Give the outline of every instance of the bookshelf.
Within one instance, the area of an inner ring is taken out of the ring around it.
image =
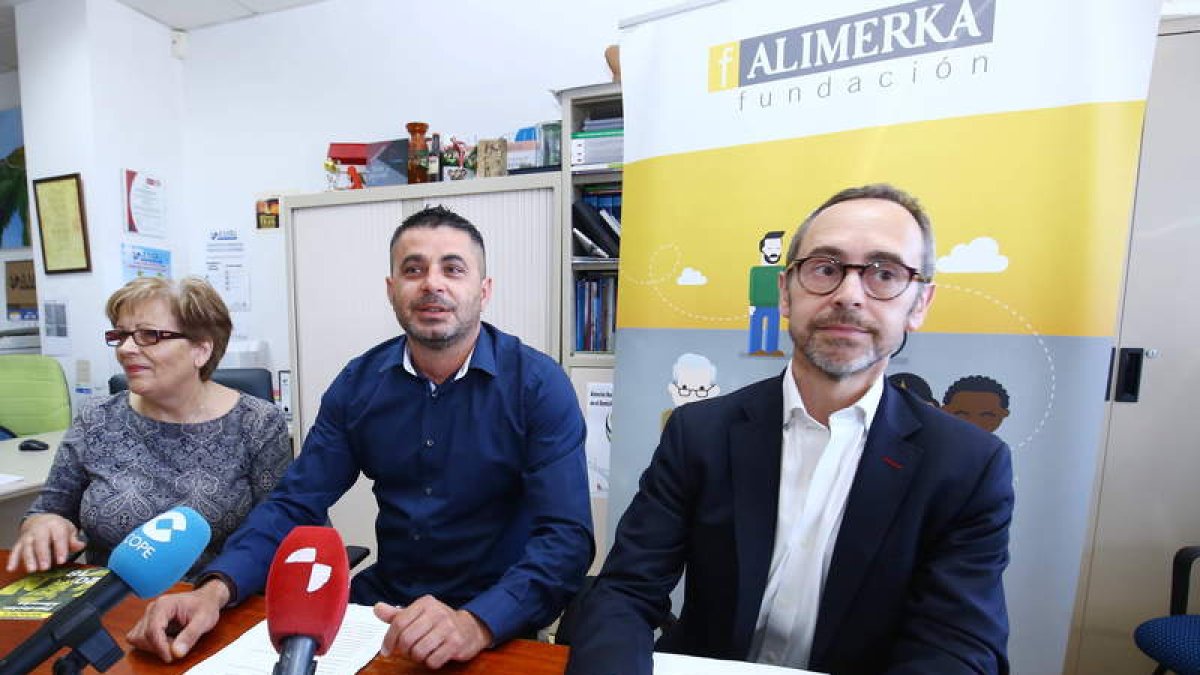
[[[622,176],[621,135],[624,126],[617,119],[623,116],[620,84],[611,83],[565,89],[559,94],[563,117],[562,214],[564,237],[562,328],[562,363],[569,373],[578,368],[611,369],[614,365],[613,344],[616,304],[616,277],[619,264],[619,250],[612,240],[619,244],[619,224],[614,229],[607,217],[619,222]],[[608,241],[592,241],[598,237],[609,237]]]

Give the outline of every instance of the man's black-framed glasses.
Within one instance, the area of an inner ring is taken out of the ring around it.
[[[176,339],[188,339],[187,335],[176,331],[152,329],[139,329],[131,331],[117,329],[105,330],[104,334],[106,345],[113,347],[119,347],[128,338],[132,336],[135,344],[145,347],[153,345],[163,340]]]
[[[672,386],[680,397],[706,398],[715,385],[706,385],[692,386],[671,382]]]
[[[877,261],[860,264],[845,263],[828,256],[810,256],[794,260],[788,268],[789,274],[795,269],[798,282],[808,292],[818,295],[827,295],[835,291],[842,283],[849,269],[858,270],[864,291],[868,296],[878,300],[890,300],[902,294],[913,281],[928,282],[929,278],[924,276],[916,269],[895,261]]]

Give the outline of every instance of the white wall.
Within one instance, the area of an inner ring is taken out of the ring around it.
[[[117,369],[112,350],[104,345],[100,333],[110,326],[103,314],[104,300],[121,284],[120,247],[123,241],[158,245],[162,240],[143,241],[122,234],[121,167],[158,171],[169,189],[179,184],[180,168],[181,66],[169,54],[169,30],[114,0],[37,0],[16,6],[22,108],[29,177],[33,179],[78,172],[82,174],[92,272],[43,275],[41,255],[35,255],[39,300],[67,301],[71,347],[59,355],[70,382],[74,385],[77,361],[90,361],[92,368],[91,384],[99,386]],[[183,212],[183,201],[178,197],[167,205],[172,212]],[[34,251],[41,245],[34,227]],[[30,217],[36,222],[36,204]]]
[[[254,265],[251,280],[251,311],[234,315],[236,332],[269,342],[273,370],[287,368],[289,344],[283,232],[253,230],[254,195],[272,190],[321,191],[325,186],[322,164],[329,141],[373,141],[406,137],[405,122],[425,120],[444,136],[495,137],[539,121],[562,117],[549,90],[610,80],[603,56],[604,46],[618,41],[617,19],[643,10],[647,3],[599,1],[550,3],[527,0],[424,3],[417,12],[412,4],[383,0],[331,0],[318,4],[191,32],[185,71],[184,154],[187,214],[193,272],[202,272],[204,237],[212,228],[237,228],[249,247]],[[386,244],[381,241],[378,258],[363,262],[379,267],[378,312],[388,312],[384,291]],[[337,270],[330,270],[329,283],[337,284]]]
[[[267,340],[272,371],[289,367],[283,232],[254,230],[253,207],[256,195],[275,191],[312,192],[324,189],[323,159],[330,141],[372,141],[404,137],[407,121],[423,120],[447,137],[488,138],[561,115],[549,90],[609,80],[603,48],[618,41],[617,20],[675,0],[550,3],[522,0],[501,3],[473,0],[415,5],[387,0],[334,0],[191,32],[183,61],[169,55],[171,31],[113,0],[30,0],[16,6],[20,88],[31,179],[79,171],[83,173],[93,273],[45,276],[39,272],[39,298],[67,299],[73,342],[63,365],[73,379],[76,358],[92,361],[96,386],[117,370],[114,358],[97,336],[108,325],[102,314],[103,301],[121,283],[120,248],[122,241],[171,248],[176,273],[204,273],[204,241],[212,229],[235,229],[246,242],[251,269],[251,310],[234,314],[235,335]],[[158,173],[166,184],[169,238],[163,242],[122,234],[119,171],[125,167]],[[387,245],[380,241],[380,268],[379,311],[388,312],[383,291]]]

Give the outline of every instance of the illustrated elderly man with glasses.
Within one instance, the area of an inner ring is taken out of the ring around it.
[[[887,184],[842,190],[815,210],[794,235],[779,282],[781,307],[796,351],[782,374],[728,394],[683,405],[673,412],[633,501],[617,526],[614,546],[595,585],[581,604],[567,674],[652,673],[651,650],[760,662],[834,673],[1007,673],[1008,622],[1001,577],[1008,562],[1008,532],[1013,506],[1011,456],[1008,447],[994,436],[939,411],[883,378],[891,354],[922,324],[933,298],[934,242],[929,218],[914,198]],[[653,631],[670,608],[669,593],[687,570],[681,617],[654,644]]]
[[[710,396],[718,396],[722,390],[716,382],[717,372],[716,366],[704,355],[692,353],[684,353],[677,358],[672,368],[672,381],[668,383],[667,390],[673,405],[662,413],[661,426],[665,426],[667,420],[675,408],[690,402],[704,399]]]

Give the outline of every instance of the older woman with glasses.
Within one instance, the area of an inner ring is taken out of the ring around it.
[[[196,509],[211,524],[213,539],[192,570],[197,570],[218,551],[252,508],[269,494],[292,458],[286,422],[278,407],[210,380],[226,348],[233,327],[227,308],[215,290],[203,279],[191,277],[180,280],[141,278],[127,283],[108,299],[106,311],[113,328],[104,334],[127,378],[129,390],[83,404],[65,434],[44,487],[24,519],[8,561],[8,570],[42,571],[61,564],[86,547],[90,563],[105,564],[112,548],[137,526],[173,506],[186,505]]]

